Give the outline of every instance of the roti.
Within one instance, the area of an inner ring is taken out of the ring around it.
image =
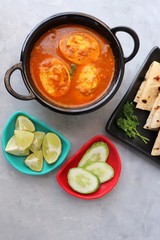
[[[159,63],[155,61],[150,65],[150,67],[146,75],[146,83],[141,86],[142,88],[142,92],[141,90],[139,96],[138,101],[136,107],[136,108],[144,110],[151,111],[152,108],[155,101],[157,97],[160,92],[160,63]],[[137,100],[137,97],[136,98]]]
[[[151,73],[152,75],[152,64],[151,64],[148,70],[145,75],[144,82],[143,80],[140,86],[134,99],[134,102],[138,103],[139,100],[143,92],[143,90],[144,90],[146,85],[147,79],[149,79]]]
[[[147,81],[145,79],[141,84],[134,99],[134,102],[138,103],[139,100],[145,87]]]
[[[148,117],[145,125],[144,126],[145,129],[154,130],[156,130],[160,128],[160,92],[154,103],[150,113]]]
[[[159,156],[160,154],[160,131],[159,131],[156,139],[153,147],[151,153],[152,156]]]

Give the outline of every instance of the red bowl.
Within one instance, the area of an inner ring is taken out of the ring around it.
[[[108,193],[114,188],[117,183],[120,176],[121,170],[121,161],[117,150],[113,143],[103,135],[97,135],[91,139],[86,143],[68,160],[62,167],[57,174],[56,177],[58,183],[65,191],[71,195],[75,196],[75,197],[87,200],[99,198]],[[114,177],[110,180],[104,183],[102,183],[97,191],[93,193],[87,195],[76,192],[69,186],[67,177],[69,169],[77,166],[79,162],[84,154],[92,144],[101,141],[102,141],[108,144],[109,150],[109,155],[107,161],[107,163],[111,165],[113,167],[114,171]]]

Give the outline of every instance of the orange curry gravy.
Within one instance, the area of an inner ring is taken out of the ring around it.
[[[102,95],[110,85],[115,71],[115,60],[111,49],[107,41],[100,35],[96,32],[82,25],[66,24],[49,30],[36,42],[31,53],[30,62],[30,72],[34,83],[39,92],[48,100],[61,106],[70,108],[73,107],[81,107],[94,101]],[[71,66],[74,67],[73,71],[71,71]]]

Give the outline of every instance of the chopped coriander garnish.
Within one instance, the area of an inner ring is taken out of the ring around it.
[[[137,127],[139,124],[139,123],[138,119],[136,115],[134,115],[134,106],[133,102],[129,101],[128,101],[124,104],[123,109],[123,113],[124,117],[120,117],[117,121],[117,123],[118,127],[124,131],[128,137],[133,138],[135,138],[137,136],[142,139],[142,140],[146,145],[149,140],[149,139],[143,136],[138,132]]]
[[[75,70],[76,72],[76,66],[73,62],[70,67],[69,73],[71,74],[69,75],[73,77],[74,75]]]

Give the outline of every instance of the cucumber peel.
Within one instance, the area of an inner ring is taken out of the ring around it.
[[[104,142],[100,141],[102,142],[97,142],[92,145],[86,152],[83,156],[78,165],[78,167],[81,167],[94,162],[98,162],[100,161],[105,162],[107,159],[109,154],[109,150],[108,145]]]
[[[114,170],[110,165],[105,162],[94,162],[96,163],[92,163],[85,166],[84,168],[93,174],[95,174],[99,179],[101,184],[102,183],[103,183],[111,179],[112,177],[113,179],[114,174]]]
[[[97,176],[82,168],[74,167],[76,168],[71,168],[68,173],[68,183],[71,188],[75,191],[79,193],[85,194],[89,194],[94,192],[99,188],[100,184],[100,182]]]

